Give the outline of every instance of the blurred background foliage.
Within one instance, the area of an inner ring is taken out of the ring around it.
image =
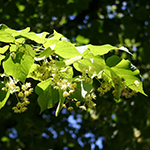
[[[121,103],[116,103],[109,94],[104,97],[96,97],[97,109],[90,112],[76,110],[69,112],[64,109],[60,115],[56,118],[54,114],[56,108],[44,111],[41,115],[39,115],[40,109],[37,103],[37,96],[33,94],[30,98],[31,103],[27,111],[21,114],[13,114],[12,107],[16,104],[16,100],[15,96],[11,96],[5,107],[0,110],[0,149],[9,150],[56,150],[61,149],[65,150],[88,149],[94,150],[98,149],[109,150],[150,150],[150,98],[140,94],[130,99],[123,99]],[[145,92],[149,95],[150,91],[150,1],[136,0],[118,0],[114,1],[110,0],[14,0],[0,0],[0,23],[4,23],[10,28],[18,30],[30,27],[31,31],[38,32],[47,31],[53,34],[53,29],[67,37],[71,42],[75,42],[78,45],[82,45],[90,43],[97,45],[106,44],[111,44],[115,46],[126,46],[133,53],[132,57],[125,53],[115,52],[123,58],[128,59],[140,70],[143,78],[144,88]],[[35,86],[36,82],[32,80],[33,86]]]

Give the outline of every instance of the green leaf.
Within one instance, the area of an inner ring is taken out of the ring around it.
[[[0,30],[3,31],[9,27],[4,24],[0,24]]]
[[[12,35],[13,37],[21,35],[19,34],[21,33],[16,30],[8,28],[9,29],[7,29],[4,31]]]
[[[15,38],[10,34],[4,31],[0,31],[0,41],[6,43],[14,43],[15,42]]]
[[[59,33],[54,30],[54,34],[53,32],[54,36],[51,38],[59,40],[62,36],[63,38],[63,35]]]
[[[9,46],[10,45],[7,45],[1,48],[0,46],[0,53],[3,54],[8,50]]]
[[[26,39],[21,37],[19,39],[18,37],[15,41],[15,43],[23,43],[21,44],[25,43],[25,41]]]
[[[49,47],[53,50],[55,46],[59,41],[60,40],[54,39],[47,39],[45,43],[43,44],[45,48],[48,48]]]
[[[126,47],[122,46],[123,47],[118,48],[118,50],[121,50],[126,52],[130,54],[131,56],[132,54]]]
[[[126,52],[132,55],[132,52],[131,54],[127,48],[122,46],[123,47],[118,48],[109,44],[107,44],[100,46],[94,46],[90,44],[89,46],[88,44],[88,47],[92,52],[95,56],[98,55],[103,55],[108,53],[109,51],[114,50],[121,50]]]
[[[46,109],[52,108],[55,104],[56,103],[58,102],[59,96],[58,90],[54,89],[51,85],[50,83],[51,79],[48,79],[42,82],[37,85],[35,90],[36,92],[39,96],[37,100],[40,107],[41,108],[40,113],[41,113]]]
[[[71,58],[77,56],[81,56],[81,55],[77,49],[76,49],[74,45],[67,41],[59,41],[56,45],[54,49],[55,51],[55,53],[64,58]]]
[[[46,40],[40,37],[33,32],[28,32],[30,33],[20,33],[21,35],[22,36],[34,41],[40,44],[44,43]]]
[[[65,97],[63,97],[63,91],[61,90],[59,90],[59,101],[55,114],[56,118],[57,117],[61,110],[64,102],[65,101]]]
[[[38,84],[37,85],[35,88],[35,92],[39,95],[40,95],[44,92],[42,91],[45,91],[48,86],[50,85],[51,79],[52,78],[50,78],[46,80],[41,82]]]
[[[83,55],[83,59],[79,60],[78,62],[74,62],[73,67],[74,65],[75,69],[81,72],[86,69],[87,71],[88,69],[88,75],[91,77],[93,77],[99,74],[99,72],[106,68],[106,65],[104,59],[100,56],[95,56],[91,53],[87,53]]]
[[[102,55],[106,54],[110,51],[118,48],[115,47],[110,45],[111,44],[107,44],[100,46],[94,46],[90,44],[89,43],[88,47],[92,52],[95,56],[98,55]]]
[[[19,45],[14,44],[10,44],[10,52],[14,52],[18,49]]]
[[[64,61],[60,61],[54,60],[55,64],[55,66],[59,69],[66,67],[65,62]]]
[[[8,34],[9,33],[14,36],[18,36],[22,34],[20,33],[27,33],[31,30],[30,29],[28,26],[26,29],[20,30],[16,30],[8,28],[5,30]]]
[[[76,56],[74,57],[69,59],[65,61],[65,63],[66,65],[70,65],[79,60],[83,57],[81,56]]]
[[[44,39],[46,36],[46,35],[50,34],[47,32],[44,32],[40,33],[36,33],[36,35],[38,35],[40,37]]]
[[[121,78],[123,77],[125,80],[126,85],[133,90],[134,90],[143,94],[146,96],[148,96],[144,93],[143,88],[142,82],[139,70],[132,64],[131,63],[130,61],[122,59],[122,60],[117,56],[113,56],[109,57],[106,61],[106,64],[110,67],[110,71],[108,68],[109,71],[114,73],[120,77]],[[138,87],[135,85],[135,81],[138,81],[140,83]]]
[[[37,61],[40,61],[46,59],[47,58],[55,52],[49,47],[46,49],[45,49],[36,55],[38,55],[40,56],[36,56],[34,59]]]
[[[39,65],[34,63],[31,67],[28,74],[27,78],[33,78],[35,80],[41,81],[41,79],[37,77],[41,76],[41,73],[40,72],[36,72],[36,76],[34,76],[32,75],[35,70],[36,68],[37,70],[37,67],[41,66]]]
[[[33,49],[28,45],[26,44],[22,46],[14,53],[16,54],[16,58],[14,59],[10,54],[6,56],[3,63],[3,67],[6,74],[11,75],[17,79],[23,82],[24,83],[27,76],[31,67],[34,62],[34,53]]]
[[[8,99],[10,95],[10,91],[8,88],[8,91],[6,91],[0,90],[0,109],[4,106]],[[5,88],[5,84],[4,84],[0,82],[0,88],[1,90],[4,86]]]

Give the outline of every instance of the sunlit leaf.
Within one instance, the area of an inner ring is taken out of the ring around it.
[[[5,73],[8,73],[6,74],[11,75],[17,79],[23,82],[25,82],[25,80],[32,65],[34,61],[34,52],[32,52],[33,50],[29,45],[25,45],[21,47],[20,48],[16,53],[16,58],[11,57],[11,55],[7,55],[5,58],[4,63],[3,61],[3,66]]]
[[[11,43],[15,42],[15,38],[10,34],[4,31],[0,31],[0,41],[3,42],[7,43]]]
[[[8,50],[9,46],[10,45],[7,45],[1,48],[0,46],[0,53],[3,54]]]
[[[120,77],[123,77],[125,80],[126,85],[133,90],[134,90],[143,94],[146,96],[146,95],[143,90],[143,87],[141,78],[139,70],[132,64],[131,63],[131,62],[127,60],[121,59],[117,56],[112,56],[107,59],[106,64],[111,68],[110,73],[111,71],[111,70],[117,75]],[[140,83],[138,87],[136,87],[134,83],[136,81],[138,81]]]
[[[57,43],[54,49],[56,54],[57,54],[64,58],[71,58],[77,56],[81,56],[81,55],[75,47],[74,45],[69,42],[65,41],[61,41]]]

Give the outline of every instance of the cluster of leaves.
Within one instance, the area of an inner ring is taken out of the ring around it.
[[[2,24],[0,27],[0,40],[1,44],[0,53],[0,63],[4,71],[1,75],[1,84],[0,82],[1,93],[0,108],[2,108],[11,94],[15,93],[18,100],[16,107],[13,107],[14,112],[24,112],[27,108],[26,106],[30,103],[27,97],[33,92],[33,88],[30,88],[32,84],[26,82],[26,78],[31,78],[40,82],[35,86],[35,91],[38,95],[38,103],[41,109],[40,113],[46,109],[51,108],[57,103],[58,103],[55,115],[57,116],[62,108],[67,106],[65,104],[69,103],[68,111],[73,109],[70,102],[75,102],[77,107],[86,110],[86,107],[93,109],[96,104],[92,101],[96,100],[96,96],[94,93],[93,80],[95,79],[100,82],[100,86],[98,90],[101,96],[112,89],[112,93],[116,101],[120,100],[120,98],[123,94],[128,99],[138,92],[146,95],[143,90],[140,74],[139,70],[128,60],[123,59],[115,55],[110,56],[105,60],[104,55],[113,50],[121,50],[131,54],[125,47],[118,48],[108,44],[99,46],[90,45],[78,46],[69,42],[63,35],[56,32],[56,31],[51,35],[47,32],[43,32],[39,34],[30,31],[30,27],[19,31],[8,28],[6,25]],[[78,76],[74,74],[74,69],[79,72]]]

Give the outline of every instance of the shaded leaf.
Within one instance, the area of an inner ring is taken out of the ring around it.
[[[6,91],[0,90],[0,109],[5,105],[10,95],[10,91],[8,88],[8,91]],[[0,82],[0,88],[1,90],[4,86],[5,88],[5,84],[4,84]]]
[[[41,113],[46,109],[52,108],[55,104],[56,103],[57,103],[59,99],[59,95],[58,90],[54,89],[51,85],[50,83],[51,79],[48,79],[42,82],[37,85],[35,90],[36,92],[39,96],[37,100],[40,107],[41,108],[40,113]]]

